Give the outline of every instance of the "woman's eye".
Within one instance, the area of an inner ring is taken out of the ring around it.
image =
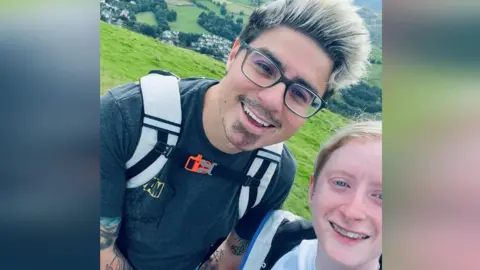
[[[346,182],[339,180],[335,180],[334,183],[336,186],[345,187],[350,187]]]
[[[381,200],[383,200],[383,194],[381,193],[377,194],[374,195],[374,196]]]

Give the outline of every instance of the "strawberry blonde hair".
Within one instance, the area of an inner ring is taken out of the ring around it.
[[[346,126],[338,131],[326,144],[322,146],[320,151],[317,156],[315,161],[313,178],[314,176],[314,184],[316,184],[318,178],[325,164],[330,158],[335,151],[345,145],[350,141],[359,139],[364,140],[376,140],[382,138],[382,121],[377,121],[369,120],[367,121],[355,122]]]

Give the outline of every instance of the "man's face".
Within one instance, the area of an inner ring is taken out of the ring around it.
[[[268,88],[261,88],[247,78],[242,71],[242,63],[247,52],[246,48],[239,51],[239,43],[235,42],[227,65],[227,74],[220,83],[222,90],[220,94],[219,110],[222,117],[223,128],[227,138],[234,147],[240,150],[246,151],[284,141],[291,137],[306,121],[288,109],[284,104],[283,98],[285,91],[285,85],[281,83]],[[287,28],[280,27],[265,32],[248,45],[254,48],[260,49],[264,54],[274,56],[273,62],[279,62],[284,68],[284,74],[289,79],[297,81],[303,81],[312,86],[314,91],[321,97],[324,91],[332,70],[333,64],[328,55],[312,40],[304,35]],[[255,64],[257,68],[265,63],[258,59],[252,59],[251,64]]]
[[[310,205],[312,209],[313,225],[321,247],[331,259],[346,265],[357,266],[370,262],[380,256],[382,251],[382,140],[353,140],[334,152],[323,168],[317,180],[315,187],[313,185],[313,177],[310,186]]]

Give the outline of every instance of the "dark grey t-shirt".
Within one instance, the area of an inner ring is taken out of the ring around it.
[[[201,262],[210,245],[227,236],[234,228],[241,238],[250,240],[265,214],[270,210],[280,208],[287,196],[293,183],[296,169],[296,163],[288,149],[284,147],[281,162],[260,204],[246,212],[242,219],[238,221],[238,206],[240,186],[233,181],[216,176],[202,175],[190,172],[183,168],[184,164],[178,164],[174,161],[169,161],[159,175],[143,186],[131,189],[126,188],[125,164],[133,154],[140,136],[143,105],[139,85],[135,83],[130,83],[112,89],[101,97],[101,217],[122,217],[121,229],[117,242],[119,249],[136,269],[146,269],[193,270]],[[200,153],[217,163],[228,164],[234,169],[244,170],[253,152],[245,152],[237,154],[226,154],[216,149],[208,140],[203,129],[202,116],[203,100],[205,93],[217,81],[191,78],[181,80],[180,85],[182,109],[182,135],[177,145],[191,153]]]

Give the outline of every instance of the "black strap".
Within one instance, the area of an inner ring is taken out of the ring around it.
[[[126,170],[126,175],[128,179],[130,179],[136,176],[146,169],[158,159],[162,154],[166,154],[170,148],[165,142],[167,142],[169,132],[157,130],[157,135],[158,141],[154,148],[144,157],[137,163],[131,167]]]
[[[272,161],[262,160],[262,163],[257,171],[254,176],[255,179],[260,179],[260,182],[263,177],[271,162]],[[249,191],[249,199],[247,209],[253,208],[252,207],[256,200],[258,192],[258,186],[250,186]]]
[[[311,221],[304,220],[302,219],[291,222],[285,219],[279,227],[274,237],[272,242],[271,249],[267,255],[265,262],[266,267],[261,269],[271,269],[280,258],[284,255],[292,250],[296,246],[300,244],[303,240],[308,239],[315,239],[316,237]]]

